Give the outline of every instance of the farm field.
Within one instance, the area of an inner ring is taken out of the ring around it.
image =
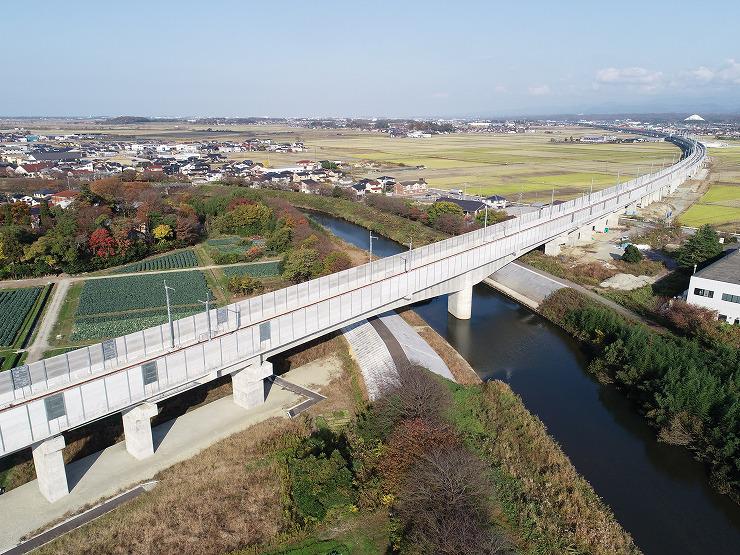
[[[24,348],[33,334],[37,320],[48,298],[52,286],[0,290],[0,332],[0,370],[5,370],[21,364],[26,354],[17,350]]]
[[[167,285],[175,289],[169,293],[174,318],[183,318],[203,309],[198,300],[204,300],[209,293],[213,297],[204,273],[200,271],[171,272],[164,276],[155,274],[136,275],[86,281],[78,291],[70,291],[70,298],[78,297],[77,302],[72,301],[72,306],[63,312],[68,324],[61,326],[61,333],[67,342],[83,343],[129,333],[141,329],[158,325],[167,321],[166,306],[163,280],[167,279]]]
[[[679,217],[683,225],[695,227],[705,224],[711,224],[725,231],[740,232],[740,141],[722,141],[727,142],[728,146],[724,148],[709,148],[708,153],[711,158],[710,187],[700,200]]]
[[[114,273],[130,273],[165,270],[195,268],[198,264],[198,260],[193,251],[188,249],[181,251],[170,253],[127,265],[117,269]]]

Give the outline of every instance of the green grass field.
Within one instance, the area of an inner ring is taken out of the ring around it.
[[[711,159],[710,189],[696,203],[680,216],[680,220],[683,225],[695,227],[705,224],[710,224],[726,231],[740,232],[740,141],[728,142],[727,148],[709,148],[708,152]]]

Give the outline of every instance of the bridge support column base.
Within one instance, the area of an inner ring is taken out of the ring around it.
[[[126,446],[127,451],[135,458],[139,460],[152,456],[154,452],[151,424],[151,418],[157,415],[158,411],[156,403],[145,402],[123,412],[122,415]]]
[[[248,366],[232,374],[233,395],[233,399],[236,404],[246,409],[255,408],[265,402],[268,384],[266,378],[273,374],[272,363],[265,361],[254,365]]]
[[[593,240],[593,226],[584,226],[575,231],[568,234],[568,246],[577,246],[589,243]]]
[[[550,256],[558,256],[561,252],[561,247],[568,242],[568,236],[560,236],[544,244],[544,251],[545,255]]]
[[[469,285],[459,291],[448,295],[448,312],[458,319],[466,320],[471,318],[472,310],[472,285]]]
[[[61,434],[32,445],[32,452],[40,493],[51,503],[67,495],[69,491],[64,460],[62,451],[65,446],[65,440]]]

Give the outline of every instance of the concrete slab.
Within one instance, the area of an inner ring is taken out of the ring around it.
[[[155,453],[145,460],[136,460],[126,450],[125,441],[66,466],[70,489],[70,494],[51,504],[43,497],[35,480],[0,496],[0,512],[3,516],[3,524],[0,528],[0,552],[15,546],[23,536],[70,513],[79,511],[85,506],[114,495],[124,489],[153,478],[156,473],[178,462],[189,458],[218,441],[271,417],[286,417],[286,410],[303,398],[280,387],[272,387],[264,404],[247,411],[234,403],[231,396],[224,397],[152,429]],[[326,384],[341,370],[341,362],[338,357],[332,356],[292,370],[284,375],[289,381],[305,387],[317,389]]]

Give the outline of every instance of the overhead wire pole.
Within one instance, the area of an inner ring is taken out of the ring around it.
[[[212,337],[212,329],[210,313],[210,289],[207,293],[206,300],[204,301],[198,300],[199,303],[204,304],[207,318],[208,332],[208,340],[211,341]]]
[[[370,269],[370,273],[372,278],[373,264],[373,240],[377,240],[378,238],[379,237],[373,235],[372,231],[370,231],[369,234],[369,247]]]
[[[175,347],[174,328],[172,317],[170,300],[169,293],[170,290],[174,291],[175,289],[167,285],[166,280],[163,280],[165,292],[167,312],[170,332],[171,344],[172,349]]]

